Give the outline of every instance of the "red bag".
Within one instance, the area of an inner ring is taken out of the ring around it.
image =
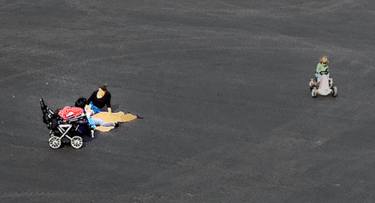
[[[58,115],[65,120],[66,120],[78,117],[82,115],[83,113],[83,109],[78,107],[75,107],[67,106],[65,107],[58,112]]]

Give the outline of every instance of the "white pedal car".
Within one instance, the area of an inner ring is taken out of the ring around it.
[[[332,95],[330,96],[336,97],[338,94],[337,86],[334,85],[332,77],[331,79],[328,74],[325,74],[320,77],[320,81],[318,82],[313,79],[310,80],[309,85],[311,92],[311,96],[314,98],[318,96],[318,95],[325,96]]]

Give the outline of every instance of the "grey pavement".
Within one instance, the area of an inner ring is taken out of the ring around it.
[[[193,203],[248,202],[375,202],[375,91],[375,2],[368,0],[272,0],[266,1],[248,0],[106,0],[0,0],[0,202],[189,202]],[[54,151],[48,147],[48,131],[42,122],[38,99],[42,97],[54,108],[70,105],[80,96],[87,96],[102,83],[108,83],[115,109],[142,114],[144,119],[122,125],[112,132],[99,134],[79,151],[67,146]],[[322,54],[330,56],[331,71],[339,90],[339,96],[311,99],[307,85]]]

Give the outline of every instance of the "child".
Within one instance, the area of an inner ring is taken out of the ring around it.
[[[315,79],[318,83],[320,80],[321,75],[329,75],[329,67],[328,65],[329,61],[327,56],[323,56],[320,58],[320,62],[317,65],[315,75]]]

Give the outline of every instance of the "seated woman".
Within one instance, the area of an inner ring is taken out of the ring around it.
[[[106,85],[104,85],[100,87],[99,86],[98,90],[94,91],[89,98],[86,103],[90,108],[93,112],[95,114],[101,112],[104,107],[106,106],[109,113],[111,113],[112,112],[111,107],[111,94],[108,90]],[[85,110],[87,108],[86,106]]]
[[[114,126],[109,126],[101,124],[100,126],[97,126],[96,130],[103,132],[107,132],[118,126],[120,122],[128,122],[132,121],[136,119],[140,119],[143,117],[129,113],[125,113],[121,111],[113,113],[111,107],[111,95],[106,86],[104,85],[93,92],[88,100],[83,104],[86,114],[89,114],[90,118],[102,120],[105,123],[114,123]],[[109,112],[102,111],[102,110],[106,106]]]

